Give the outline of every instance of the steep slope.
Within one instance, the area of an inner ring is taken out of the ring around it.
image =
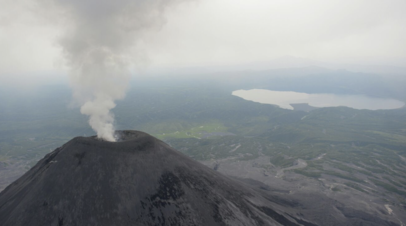
[[[32,226],[49,225],[159,225],[234,225],[315,225],[297,217],[285,213],[283,207],[266,199],[263,195],[240,183],[226,177],[181,154],[161,141],[145,133],[136,131],[122,131],[120,141],[112,143],[100,140],[94,137],[79,137],[75,138],[46,156],[24,175],[5,189],[0,195],[0,225],[7,226],[28,225]]]

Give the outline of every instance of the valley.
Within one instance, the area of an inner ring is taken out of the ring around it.
[[[117,129],[132,129],[144,131],[166,142],[174,148],[209,167],[279,199],[287,199],[294,203],[300,203],[303,213],[311,213],[314,219],[322,219],[326,212],[333,214],[338,212],[347,219],[351,219],[351,214],[361,217],[356,211],[364,211],[373,216],[390,221],[397,225],[404,225],[406,221],[406,142],[406,109],[382,110],[358,110],[346,107],[333,107],[313,109],[309,111],[289,110],[270,105],[255,103],[230,95],[239,85],[213,85],[212,81],[200,82],[181,81],[163,82],[152,85],[135,84],[124,101],[120,102],[114,111],[117,121]],[[87,126],[85,118],[73,109],[69,111],[66,107],[70,97],[67,90],[61,89],[59,97],[54,99],[42,94],[46,101],[41,109],[31,112],[24,112],[21,106],[10,106],[7,111],[2,110],[0,125],[0,171],[1,189],[26,171],[42,157],[75,136],[88,136],[94,133]],[[347,213],[348,208],[354,210]]]

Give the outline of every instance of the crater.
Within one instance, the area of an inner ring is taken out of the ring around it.
[[[117,141],[109,141],[102,139],[104,138],[99,138],[96,136],[91,136],[90,138],[100,141],[112,143],[116,143],[129,141],[138,139],[142,137],[149,136],[148,134],[140,131],[130,130],[117,130],[116,132],[115,130],[114,136],[116,140]]]

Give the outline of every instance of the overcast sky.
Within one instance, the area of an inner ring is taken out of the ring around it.
[[[142,57],[134,57],[135,62],[145,68],[164,67],[183,67],[234,65],[256,62],[267,62],[279,57],[293,56],[317,61],[362,64],[384,64],[406,66],[406,0],[226,0],[195,0],[167,10],[165,14],[166,21],[158,28],[154,28],[143,35],[136,49]],[[64,24],[50,14],[43,15],[33,0],[0,0],[0,74],[3,78],[12,74],[36,74],[46,72],[64,70],[61,49],[57,41],[64,31]]]

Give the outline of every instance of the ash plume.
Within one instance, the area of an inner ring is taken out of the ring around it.
[[[109,141],[115,141],[114,132],[114,116],[110,111],[116,106],[115,101],[125,97],[130,77],[129,67],[138,63],[133,61],[137,56],[136,46],[145,32],[158,28],[164,23],[163,14],[165,10],[187,0],[68,0],[38,0],[44,9],[48,10],[62,18],[64,31],[59,43],[63,49],[64,57],[68,66],[74,101],[79,104],[81,113],[89,116],[89,124],[96,131],[99,138]]]

